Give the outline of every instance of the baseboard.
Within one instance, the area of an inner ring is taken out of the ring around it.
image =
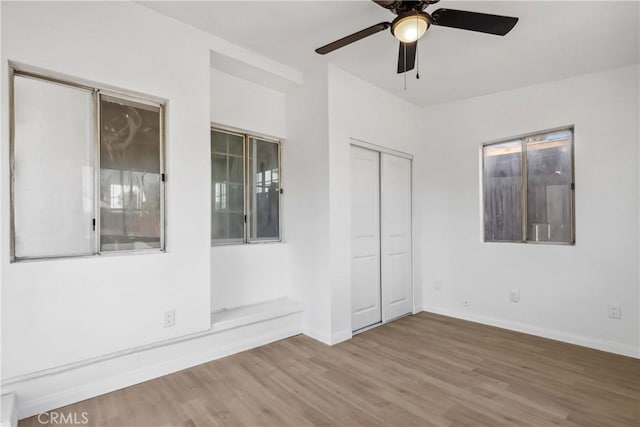
[[[345,329],[345,330],[333,333],[332,336],[331,341],[331,345],[335,345],[345,341],[351,339],[353,335],[352,331],[349,329]]]
[[[353,334],[351,330],[345,330],[330,334],[328,334],[312,329],[308,328],[304,328],[302,333],[307,336],[326,345],[332,346],[352,338]]]
[[[195,338],[191,340],[168,345],[118,357],[72,370],[10,384],[2,392],[13,392],[18,398],[18,417],[22,419],[31,416],[156,378],[200,364],[296,335],[301,333],[302,313],[298,312]]]
[[[15,395],[16,394],[11,393],[7,394],[3,394],[1,397],[0,412],[0,427],[17,427],[18,423],[17,405]]]
[[[332,338],[330,335],[311,328],[303,328],[303,329],[302,333],[307,336],[326,345],[332,345]]]
[[[570,334],[565,332],[543,328],[523,323],[462,312],[445,308],[430,306],[425,306],[423,311],[461,319],[519,332],[586,347],[630,357],[636,358],[640,358],[640,349],[618,343]]]

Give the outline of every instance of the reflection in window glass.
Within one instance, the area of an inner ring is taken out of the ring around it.
[[[508,142],[488,145],[483,148],[484,175],[483,179],[484,187],[484,213],[485,241],[522,241],[522,140],[516,140]]]
[[[527,171],[527,240],[535,241],[570,242],[572,237],[571,227],[572,209],[572,157],[571,153],[572,133],[569,129],[525,138]]]
[[[101,95],[100,104],[100,251],[106,251],[155,248],[161,248],[161,131],[160,108],[156,106],[149,106],[112,97]]]
[[[212,240],[218,243],[244,242],[244,159],[243,155],[244,147],[244,136],[215,130],[211,130],[212,182]]]
[[[279,238],[279,165],[278,144],[273,142],[261,140],[256,138],[249,138],[249,182],[250,194],[249,198],[250,240],[273,240]]]

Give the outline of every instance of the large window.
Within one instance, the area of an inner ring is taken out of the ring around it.
[[[211,129],[212,193],[212,244],[222,244],[280,241],[280,141],[219,129]]]
[[[91,255],[107,252],[149,249],[163,249],[164,241],[164,182],[162,146],[163,105],[145,100],[110,93],[96,88],[74,84],[14,70],[13,87],[11,160],[12,164],[12,260]]]
[[[484,241],[570,243],[575,243],[574,220],[573,128],[538,133],[507,141],[483,145]]]

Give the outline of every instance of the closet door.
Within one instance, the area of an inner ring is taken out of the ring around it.
[[[411,160],[387,154],[381,153],[381,164],[381,266],[383,321],[387,321],[412,312],[412,290],[411,221]]]
[[[352,146],[351,151],[351,253],[352,327],[354,331],[382,321],[381,306],[380,271],[380,156],[378,152]]]

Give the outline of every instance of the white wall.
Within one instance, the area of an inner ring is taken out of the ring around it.
[[[329,145],[330,173],[329,195],[330,213],[330,261],[332,300],[331,304],[332,318],[332,341],[336,342],[351,337],[351,282],[350,247],[351,243],[350,184],[350,144],[352,138],[414,155],[413,170],[417,171],[423,168],[423,160],[420,155],[417,136],[419,111],[416,106],[392,95],[334,66],[329,66]],[[421,271],[414,262],[413,280],[414,284],[414,306],[419,310],[422,299],[422,286]],[[420,223],[415,221],[413,229],[413,242],[420,242]],[[422,182],[414,179],[413,184],[414,199],[423,189]],[[421,211],[419,204],[413,203],[414,217],[419,217]],[[420,247],[416,244],[414,248],[414,260],[419,259]]]
[[[209,173],[209,47],[199,41],[197,32],[133,3],[12,3],[2,2],[2,142],[2,236],[8,237],[9,188],[8,157],[8,60],[97,83],[167,99],[167,106],[167,252],[132,256],[106,256],[9,264],[9,238],[2,239],[2,368],[3,379],[205,329],[210,326]],[[176,309],[176,327],[163,329],[163,311]]]
[[[286,139],[287,135],[287,115],[286,94],[273,88],[240,78],[213,68],[210,71],[210,107],[211,121],[215,123],[279,138]]]
[[[287,186],[285,190],[286,201],[284,214],[287,226],[285,232],[291,251],[292,297],[301,301],[304,307],[303,322],[304,333],[325,343],[331,343],[331,297],[328,268],[329,260],[329,180],[328,117],[328,82],[327,69],[325,67],[304,76],[305,84],[287,92],[287,125],[288,139],[283,155]]]
[[[611,351],[638,356],[639,338],[639,167],[639,70],[637,65],[428,108],[422,110],[421,155],[426,160],[417,177],[425,186],[421,196],[422,205],[423,255],[419,261],[424,279],[424,305],[427,310],[463,317]],[[576,246],[482,243],[479,150],[480,143],[566,125],[575,125]],[[607,319],[607,303],[622,304],[622,320]],[[518,304],[509,302],[509,289],[520,289],[521,299]],[[442,281],[442,290],[435,290],[435,281]],[[463,306],[464,298],[471,300],[468,309]]]
[[[282,201],[282,212],[283,241],[278,243],[228,245],[211,247],[212,310],[217,310],[242,306],[289,296],[291,289],[291,276],[292,262],[287,237],[288,216],[283,213],[288,194],[287,183],[295,179],[295,175],[290,175],[287,165],[283,163],[282,187],[285,191]],[[211,95],[211,122],[281,139],[283,151],[288,149],[286,96],[283,92],[233,76],[212,68],[210,85]]]
[[[305,75],[305,84],[287,95],[289,142],[284,152],[289,178],[287,182],[287,234],[293,261],[293,295],[303,301],[305,309],[303,331],[308,335],[328,344],[334,344],[351,337],[350,228],[350,144],[352,138],[408,153],[416,153],[418,108],[336,67],[330,66]],[[415,301],[418,311],[422,301],[422,289],[420,271],[417,267],[414,271]],[[419,223],[414,228],[414,242],[419,241]],[[419,207],[414,205],[414,216],[420,212]],[[413,252],[419,255],[420,249],[417,245]],[[414,190],[419,191],[421,185],[414,185]],[[419,167],[420,159],[414,161]],[[292,180],[291,175],[298,177]]]

